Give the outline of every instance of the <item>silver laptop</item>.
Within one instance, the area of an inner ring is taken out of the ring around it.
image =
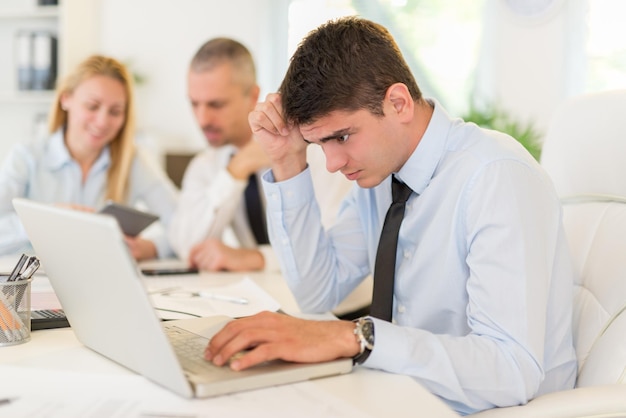
[[[161,322],[158,318],[147,293],[139,270],[128,250],[116,220],[112,216],[76,211],[33,202],[25,199],[13,199],[14,206],[77,337],[85,346],[143,376],[185,397],[207,397],[351,372],[352,361],[348,359],[307,365],[278,361],[270,362],[245,371],[235,372],[226,367],[217,367],[203,359],[203,352],[210,338],[230,319],[226,317],[199,318]]]

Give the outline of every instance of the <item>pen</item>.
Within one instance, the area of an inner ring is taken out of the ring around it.
[[[168,295],[174,291],[180,289],[180,286],[175,286],[177,287],[170,287],[159,289],[153,290],[148,292],[148,294],[152,295],[153,294],[164,294]]]
[[[3,314],[0,311],[0,328],[2,331],[7,342],[9,342],[13,341],[14,337],[14,335],[8,327],[8,325],[5,321]]]
[[[26,262],[29,258],[26,254],[22,254],[18,262],[11,273],[7,280],[8,281],[10,282],[15,280],[19,274],[19,273]]]
[[[225,295],[207,292],[196,292],[199,297],[203,297],[211,299],[241,304],[245,305],[249,303],[248,299],[241,297],[233,297]]]
[[[26,337],[26,335],[24,331],[22,322],[17,313],[14,314],[12,308],[10,311],[5,304],[6,300],[0,300],[0,326],[2,329],[8,342],[16,341]]]
[[[161,293],[162,295],[175,298],[196,298],[194,297],[206,298],[228,302],[233,303],[245,305],[249,303],[248,299],[241,297],[231,296],[215,293],[203,291],[195,291],[182,290],[178,291],[166,291]]]
[[[38,259],[34,258],[30,263],[23,273],[18,276],[20,278],[17,280],[26,280],[32,277],[32,276],[39,267],[40,263]]]

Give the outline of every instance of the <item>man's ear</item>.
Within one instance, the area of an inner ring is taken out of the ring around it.
[[[249,95],[253,110],[259,100],[260,92],[260,87],[256,84],[251,87],[250,88]]]
[[[390,112],[392,111],[404,122],[408,121],[413,118],[414,112],[414,106],[415,104],[406,85],[402,83],[395,83],[388,88],[385,99],[391,106]]]

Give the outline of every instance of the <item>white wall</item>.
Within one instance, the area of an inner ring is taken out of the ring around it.
[[[82,40],[80,34],[65,34],[85,46],[80,52],[99,52],[112,55],[129,64],[132,69],[146,78],[146,82],[137,88],[138,104],[138,122],[145,141],[154,146],[156,151],[196,150],[206,145],[195,124],[186,96],[186,69],[193,54],[204,41],[217,36],[229,36],[247,44],[256,60],[262,96],[277,89],[288,63],[287,16],[288,0],[71,0],[85,3],[96,16],[98,27]],[[555,10],[545,18],[528,21],[513,15],[504,6],[504,0],[488,0],[485,36],[486,41],[478,74],[479,81],[477,94],[486,99],[493,99],[520,120],[532,120],[544,133],[555,108],[566,97],[583,92],[579,82],[585,65],[582,56],[585,41],[573,35],[582,31],[571,29],[583,25],[587,0],[554,0]],[[8,149],[9,143],[25,136],[26,132],[16,132],[0,127],[2,146]],[[4,105],[0,120],[19,120],[18,108],[9,110]]]
[[[554,0],[544,14],[535,16],[525,16],[513,13],[502,0],[488,0],[484,25],[485,39],[478,74],[478,93],[486,100],[497,104],[521,121],[532,122],[539,131],[545,133],[555,109],[565,98],[583,93],[585,60],[584,53],[584,30],[586,7],[586,0]],[[532,8],[534,3],[530,2],[527,7]]]
[[[189,60],[201,43],[214,36],[231,36],[248,46],[256,59],[263,96],[277,87],[287,66],[287,0],[232,0],[228,1],[194,0],[98,0],[100,11],[100,49],[131,64],[131,68],[147,78],[146,84],[137,87],[139,127],[160,150],[194,150],[206,145],[196,127],[186,99],[185,74]],[[503,0],[488,0],[485,24],[485,45],[478,74],[478,95],[505,108],[519,121],[531,121],[538,130],[545,133],[555,107],[570,95],[580,93],[576,88],[577,66],[585,67],[582,58],[583,41],[572,35],[578,32],[570,28],[584,24],[585,0],[555,0],[553,8],[543,16],[528,19],[512,13]]]
[[[257,63],[257,70],[263,96],[277,88],[287,65],[287,40],[275,34],[286,33],[286,2],[282,0],[240,0],[218,1],[196,0],[100,0],[100,52],[112,55],[129,64],[132,70],[145,77],[147,81],[137,87],[138,103],[137,108],[139,127],[162,150],[194,150],[205,146],[205,142],[194,121],[186,95],[186,73],[190,59],[203,42],[211,38],[219,36],[228,36],[240,41],[250,49]]]

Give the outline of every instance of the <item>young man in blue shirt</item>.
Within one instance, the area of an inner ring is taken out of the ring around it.
[[[451,118],[437,101],[423,97],[393,38],[386,29],[370,21],[352,17],[329,22],[308,35],[294,55],[278,94],[272,94],[248,116],[254,135],[270,157],[271,170],[264,175],[270,236],[286,279],[304,312],[329,311],[370,273],[374,273],[375,293],[378,280],[376,261],[381,230],[391,201],[392,177],[411,188],[399,234],[390,318],[370,317],[355,321],[307,321],[269,312],[231,322],[210,343],[205,357],[220,366],[244,347],[253,349],[229,365],[237,371],[274,358],[310,363],[348,356],[367,367],[410,375],[460,413],[466,414],[493,407],[521,404],[542,393],[571,388],[577,376],[571,329],[573,274],[561,220],[561,207],[549,178],[533,158],[511,137]],[[329,172],[340,172],[358,184],[344,202],[334,227],[322,229],[304,152],[309,144],[323,147]]]

